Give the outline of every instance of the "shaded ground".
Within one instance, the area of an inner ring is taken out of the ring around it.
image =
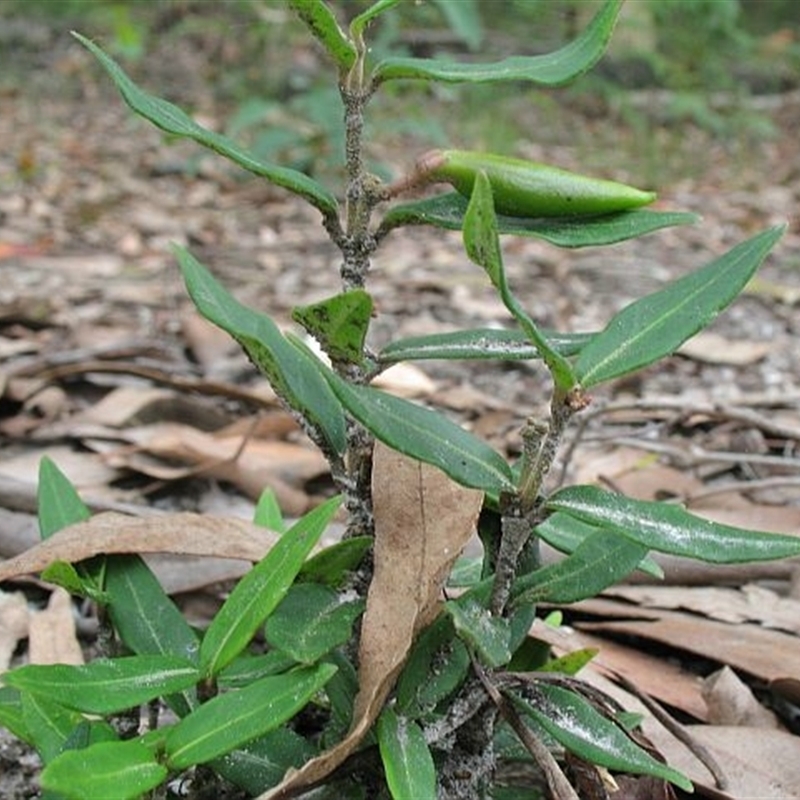
[[[287,513],[296,515],[328,490],[323,473],[235,347],[198,319],[187,302],[169,246],[184,243],[238,296],[288,325],[290,308],[336,291],[338,258],[313,211],[186,144],[165,144],[158,132],[131,118],[96,67],[77,47],[59,40],[46,61],[30,47],[31,72],[3,81],[0,120],[0,432],[0,555],[9,556],[36,540],[32,508],[38,458],[50,454],[97,505],[151,505],[247,515],[266,479],[279,488]],[[677,496],[737,524],[797,532],[800,464],[800,349],[797,345],[800,295],[800,144],[800,96],[790,95],[758,100],[776,135],[760,142],[716,140],[694,129],[652,131],[671,156],[681,152],[692,169],[662,176],[659,207],[702,213],[704,225],[670,230],[603,250],[564,251],[534,240],[510,239],[505,246],[511,280],[534,317],[559,330],[596,330],[623,304],[704,263],[766,226],[787,220],[789,231],[745,295],[685,353],[601,392],[593,408],[627,405],[589,418],[566,470],[571,479],[604,481],[640,497]],[[372,334],[375,346],[397,336],[508,323],[507,313],[462,251],[458,236],[421,228],[391,235],[375,261],[371,288],[378,311]],[[547,383],[535,365],[436,362],[395,389],[443,406],[509,454],[517,452],[519,422],[546,403]],[[167,54],[144,71],[149,90],[190,98],[208,124],[219,125],[223,111],[201,83],[203,56],[189,49]],[[232,435],[254,447],[235,469],[215,463],[214,441],[202,438],[260,414],[265,432],[239,427]],[[604,124],[576,107],[562,111],[564,130],[594,128],[602,144],[631,138],[615,118]],[[389,138],[375,150],[394,169],[406,168],[419,151],[417,143]],[[542,150],[523,144],[521,151],[568,165],[583,163],[580,143]],[[178,575],[175,591],[199,590],[211,577]],[[185,607],[202,619],[203,602],[188,594]],[[750,678],[773,679],[749,664],[738,665]],[[789,574],[784,568],[779,589],[786,596]],[[635,166],[623,177],[637,183]]]

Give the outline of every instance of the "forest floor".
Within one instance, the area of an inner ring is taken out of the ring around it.
[[[68,475],[94,508],[186,510],[248,518],[262,489],[271,484],[288,516],[300,515],[330,491],[326,468],[229,338],[199,318],[187,298],[169,246],[184,243],[237,296],[291,327],[291,307],[321,299],[338,288],[338,257],[313,209],[186,143],[171,143],[127,111],[99,67],[77,46],[60,37],[45,57],[35,42],[0,82],[0,546],[0,556],[8,558],[36,543],[35,498],[39,460],[47,454]],[[641,104],[653,140],[647,171],[661,147],[657,209],[695,211],[703,220],[603,249],[561,250],[540,240],[512,238],[504,246],[511,284],[535,319],[558,331],[597,330],[626,303],[710,261],[763,228],[786,222],[788,231],[744,294],[704,332],[665,362],[599,390],[559,464],[568,481],[601,482],[639,498],[674,498],[709,518],[758,529],[800,533],[800,138],[800,94],[752,98],[750,113],[769,126],[769,136],[714,136],[689,124],[661,125],[654,105]],[[702,729],[716,726],[730,737],[718,745],[753,782],[739,784],[763,796],[798,797],[800,748],[792,735],[800,671],[800,596],[795,565],[729,570],[668,562],[666,587],[625,587],[577,610],[574,620],[588,642],[607,634],[610,665]],[[418,227],[392,233],[374,259],[369,287],[377,309],[370,339],[377,347],[393,338],[471,327],[509,326],[509,316],[482,274],[464,255],[459,234]],[[511,457],[519,453],[521,421],[546,410],[548,385],[543,370],[528,362],[430,362],[386,376],[389,389],[442,408]],[[188,101],[210,127],[222,127],[226,110],[201,82],[206,54],[188,46],[157,54],[139,74],[149,91]],[[160,575],[194,621],[206,621],[219,597],[219,585],[242,570],[220,558],[163,565]],[[750,722],[715,716],[702,678],[729,665],[769,708],[779,711],[756,753]],[[619,117],[575,102],[558,112],[559,127],[598,133],[590,162],[602,164],[602,148],[636,138]],[[0,744],[0,797],[35,797],[36,760],[19,760],[5,741]],[[521,153],[581,169],[587,146],[565,135],[558,145],[521,144]],[[374,152],[393,173],[409,167],[418,153],[414,136],[386,136]],[[44,589],[18,583],[30,604],[46,602]],[[609,175],[638,184],[636,160]],[[645,631],[639,616],[661,623]]]

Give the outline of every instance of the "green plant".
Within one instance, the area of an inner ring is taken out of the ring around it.
[[[343,541],[310,555],[341,501],[334,497],[292,525],[238,584],[202,636],[187,624],[138,555],[100,555],[72,566],[56,560],[47,576],[98,602],[106,636],[115,647],[85,667],[23,666],[2,676],[0,722],[37,748],[46,764],[41,781],[51,797],[124,799],[156,791],[169,777],[191,769],[198,784],[223,777],[259,798],[287,798],[317,786],[321,797],[383,798],[530,797],[532,792],[500,785],[497,766],[521,758],[546,774],[549,796],[578,797],[552,753],[569,752],[574,764],[653,776],[691,792],[689,779],[640,748],[618,717],[573,675],[588,657],[554,662],[527,636],[540,602],[565,604],[592,596],[637,569],[656,570],[650,550],[724,563],[779,558],[800,553],[799,540],[707,522],[674,505],[636,501],[593,486],[567,486],[550,492],[545,483],[567,424],[592,401],[587,390],[663,359],[735,299],[781,235],[781,227],[759,233],[702,268],[625,307],[596,334],[558,334],[543,330],[520,303],[507,279],[500,235],[534,236],[563,248],[610,244],[695,220],[693,215],[635,209],[590,216],[504,216],[509,186],[494,184],[484,156],[469,156],[473,172],[468,189],[392,205],[373,223],[378,204],[394,199],[394,191],[363,170],[363,114],[372,96],[388,81],[411,80],[469,84],[514,81],[557,87],[584,73],[603,55],[622,0],[607,0],[577,39],[554,53],[483,64],[391,57],[370,65],[365,37],[370,22],[399,1],[380,0],[354,17],[345,33],[323,0],[288,0],[335,63],[344,116],[345,201],[300,171],[256,159],[229,139],[200,126],[179,108],[140,89],[95,43],[77,37],[102,63],[133,110],[167,132],[193,140],[313,205],[342,255],[340,294],[294,310],[294,318],[328,355],[330,367],[263,313],[242,305],[185,249],[175,248],[188,292],[203,315],[235,337],[328,460],[348,517]],[[485,272],[516,325],[508,330],[469,330],[393,342],[376,352],[368,341],[373,302],[366,288],[371,256],[394,228],[418,223],[462,231],[466,255]],[[552,379],[549,418],[524,422],[522,458],[515,465],[443,415],[369,386],[381,371],[400,360],[425,359],[541,359]],[[89,513],[61,473],[46,459],[40,471],[41,536],[56,543],[63,527],[85,522]],[[121,722],[130,708],[162,701],[178,718],[137,735],[124,732]],[[453,565],[476,525],[485,549],[479,563]],[[283,531],[281,513],[267,492],[258,507],[257,522]],[[565,553],[561,562],[543,567],[536,556],[539,539]],[[440,605],[442,589],[452,571],[464,592]],[[620,187],[578,178],[578,184],[608,190],[613,203]],[[260,630],[265,646],[253,646]]]

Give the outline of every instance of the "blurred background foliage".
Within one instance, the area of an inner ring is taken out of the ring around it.
[[[800,21],[795,0],[627,0],[610,50],[597,69],[570,88],[544,93],[524,86],[448,87],[389,83],[377,97],[369,121],[389,148],[418,150],[447,143],[538,157],[537,147],[578,146],[600,158],[599,166],[610,169],[608,147],[598,146],[597,129],[611,120],[617,137],[622,129],[630,151],[649,169],[647,177],[655,182],[671,143],[665,134],[694,127],[731,144],[771,136],[770,123],[750,99],[800,89]],[[22,73],[34,62],[42,72],[71,77],[69,57],[57,58],[74,47],[67,31],[74,28],[98,40],[150,89],[196,109],[200,89],[208,95],[226,132],[247,143],[259,156],[310,171],[324,171],[341,153],[340,111],[324,57],[285,5],[276,0],[4,0],[0,4],[0,93],[27,80]],[[373,58],[393,54],[492,61],[515,53],[534,54],[556,49],[578,33],[597,9],[601,0],[408,0],[380,18],[369,33]],[[373,0],[330,0],[343,24],[371,4]],[[179,67],[172,54],[182,48],[201,54],[203,69]],[[392,153],[375,153],[375,170],[381,172]],[[585,121],[574,125],[576,109]]]

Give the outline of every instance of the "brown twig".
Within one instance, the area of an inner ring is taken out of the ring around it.
[[[616,678],[623,687],[637,698],[664,727],[677,739],[683,743],[708,770],[712,775],[719,790],[724,791],[730,786],[728,779],[721,767],[711,752],[703,744],[699,742],[656,701],[648,695],[640,691],[636,685],[623,675],[616,673]]]
[[[494,685],[481,665],[473,658],[472,663],[473,669],[490,698],[502,716],[507,721],[541,769],[545,777],[552,800],[581,800],[577,794],[550,751],[523,721],[515,709]]]

